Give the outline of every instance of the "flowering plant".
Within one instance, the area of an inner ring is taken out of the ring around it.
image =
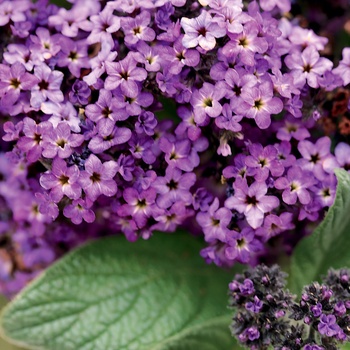
[[[328,14],[318,8],[303,13],[296,1],[188,0],[70,0],[62,8],[43,0],[0,0],[0,119],[2,138],[0,145],[0,292],[13,300],[4,310],[1,320],[2,334],[17,344],[35,349],[62,350],[104,349],[229,349],[236,343],[229,331],[231,309],[227,310],[227,287],[235,314],[232,330],[241,346],[256,349],[306,350],[337,349],[350,340],[349,256],[350,210],[350,127],[350,48],[333,41],[347,23],[342,11],[348,8],[340,0]],[[244,264],[253,269],[229,282]],[[285,276],[274,263],[289,271],[288,287],[285,291]],[[299,304],[294,297],[304,290]],[[318,283],[331,267],[330,271],[322,284]],[[329,37],[321,36],[322,25]]]

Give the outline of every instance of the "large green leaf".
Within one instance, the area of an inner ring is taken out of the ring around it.
[[[290,289],[295,293],[300,294],[304,285],[310,284],[311,282],[319,280],[321,276],[326,274],[329,268],[335,268],[350,267],[350,174],[344,170],[338,169],[335,171],[338,181],[338,186],[335,201],[322,222],[311,235],[302,240],[298,245],[295,250],[292,257],[289,284]]]
[[[13,300],[4,310],[1,322],[2,332],[16,343],[35,349],[66,350],[232,350],[234,342],[229,331],[230,317],[227,308],[227,285],[234,274],[205,264],[199,256],[200,243],[194,238],[180,234],[167,235],[158,233],[148,241],[128,242],[123,238],[105,238],[88,244],[68,255],[48,269]]]

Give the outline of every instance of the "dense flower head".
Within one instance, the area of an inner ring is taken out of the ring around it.
[[[294,350],[339,349],[338,345],[349,340],[350,333],[348,328],[350,319],[349,302],[349,270],[343,269],[336,271],[331,269],[323,280],[323,284],[315,283],[305,286],[300,301],[296,301],[296,296],[291,294],[286,288],[285,275],[276,264],[271,267],[263,265],[258,266],[237,276],[229,285],[230,295],[230,305],[235,311],[231,331],[238,339],[242,345],[252,349],[267,349],[272,346],[276,350]]]
[[[1,0],[0,5],[0,24],[4,39],[0,45],[0,122],[3,127],[1,149],[0,204],[4,203],[3,225],[0,232],[7,248],[16,253],[3,255],[7,283],[0,284],[0,291],[12,295],[34,274],[69,249],[108,228],[108,234],[122,233],[131,241],[149,238],[155,230],[173,232],[180,226],[188,227],[195,234],[201,233],[208,245],[200,254],[209,262],[229,266],[237,262],[253,264],[269,252],[271,241],[280,243],[280,249],[290,252],[297,240],[308,234],[309,222],[319,221],[334,199],[336,187],[335,167],[349,168],[347,131],[349,91],[345,88],[350,79],[348,72],[349,50],[345,47],[338,65],[322,55],[328,41],[292,18],[290,1],[193,0],[115,1],[72,1],[68,10],[49,4],[47,0]],[[329,119],[339,127],[340,133],[323,132]],[[243,336],[247,339],[259,340],[259,332],[253,327]],[[287,232],[293,230],[297,222],[299,235],[294,241],[288,240]],[[260,301],[252,299],[251,310],[259,310]],[[43,261],[31,258],[34,247]],[[336,149],[330,150],[332,139]],[[325,319],[325,327],[333,322]]]

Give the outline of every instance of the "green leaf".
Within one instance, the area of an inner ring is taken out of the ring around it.
[[[291,261],[291,269],[290,273],[289,286],[292,292],[300,295],[304,286],[314,281],[319,281],[321,276],[326,274],[329,268],[335,268],[350,267],[350,175],[347,171],[340,169],[336,169],[335,172],[338,180],[338,184],[335,201],[322,222],[311,235],[302,240],[297,246],[293,254]]]
[[[169,235],[158,233],[148,241],[128,242],[123,238],[106,238],[87,244],[68,255],[48,269],[22,292],[5,308],[1,321],[2,332],[19,345],[25,345],[35,349],[64,350],[226,350],[237,349],[229,332],[230,312],[227,308],[227,287],[234,274],[205,264],[199,254],[201,243],[191,236],[178,234]]]

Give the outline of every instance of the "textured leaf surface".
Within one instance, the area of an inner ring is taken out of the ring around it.
[[[310,236],[302,240],[293,253],[291,266],[290,281],[290,289],[295,293],[300,294],[304,285],[319,280],[321,276],[326,274],[329,268],[335,268],[350,267],[350,176],[348,172],[344,170],[337,169],[336,173],[338,180],[338,184],[335,202],[322,222]]]
[[[158,233],[151,240],[129,243],[123,238],[106,238],[90,243],[68,255],[48,269],[22,292],[6,307],[2,316],[1,327],[5,335],[21,345],[25,344],[34,349],[67,350],[231,350],[236,348],[229,331],[230,317],[227,308],[227,286],[233,274],[205,264],[199,256],[201,245],[197,240],[187,235],[165,235]]]

